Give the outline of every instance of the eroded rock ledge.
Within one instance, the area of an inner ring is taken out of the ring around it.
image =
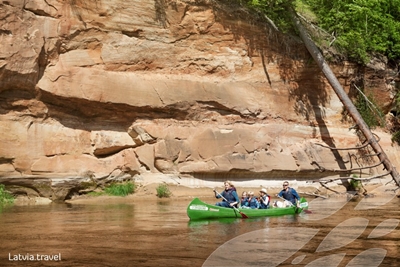
[[[204,184],[208,181],[221,181],[226,178],[244,181],[287,178],[304,180],[338,174],[331,171],[321,172],[320,166],[330,171],[350,165],[348,152],[338,155],[314,143],[322,143],[341,147],[357,145],[358,138],[342,120],[342,106],[309,56],[303,45],[295,38],[277,33],[264,22],[238,5],[222,1],[159,0],[109,1],[46,1],[32,0],[28,1],[0,1],[0,126],[0,180],[16,193],[63,200],[75,194],[87,192],[112,180],[134,180],[145,183],[148,177],[159,177],[160,182],[166,177],[185,177],[187,185]],[[392,86],[384,82],[390,70],[371,70],[371,86],[386,107],[390,107]],[[350,80],[361,73],[368,78],[369,70],[360,70],[354,65],[346,63],[333,68],[346,89]],[[398,165],[398,146],[391,146],[389,134],[381,132],[382,145],[393,162]]]

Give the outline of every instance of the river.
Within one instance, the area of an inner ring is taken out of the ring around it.
[[[189,220],[185,212],[190,200],[156,199],[144,201],[101,201],[95,204],[77,204],[53,203],[48,205],[14,206],[3,208],[0,214],[0,266],[161,266],[305,266],[399,266],[400,238],[399,226],[400,212],[399,205],[400,200],[393,195],[387,197],[361,198],[349,201],[346,197],[313,200],[309,198],[311,213],[303,213],[299,215],[251,219],[238,219],[203,221],[194,222]],[[213,203],[215,199],[205,199],[206,202]]]

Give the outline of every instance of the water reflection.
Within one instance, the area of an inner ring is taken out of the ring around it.
[[[211,224],[229,224],[238,223],[243,219],[239,218],[219,218],[221,219],[203,220],[189,220],[188,222],[188,226],[192,228],[205,226],[209,226]]]
[[[371,255],[382,258],[383,249],[386,253],[380,266],[397,266],[397,256],[400,250],[398,242],[400,236],[398,228],[399,222],[398,199],[394,199],[374,209],[354,209],[362,200],[350,201],[338,198],[334,199],[309,201],[311,214],[290,215],[278,217],[255,218],[245,219],[235,218],[199,221],[190,221],[186,214],[186,210],[189,200],[164,200],[156,199],[148,201],[112,202],[103,201],[95,204],[53,204],[41,206],[11,206],[1,209],[0,218],[0,266],[22,266],[19,262],[9,262],[8,257],[9,253],[36,253],[49,254],[62,253],[62,262],[46,262],[46,266],[198,266],[202,266],[211,255],[219,257],[218,251],[225,253],[222,247],[240,244],[256,252],[267,249],[269,252],[258,253],[258,257],[246,257],[251,264],[266,263],[269,255],[280,255],[280,266],[291,266],[295,264],[315,266],[330,259],[340,262],[341,267],[363,261]],[[232,255],[240,265],[242,247]],[[41,262],[24,262],[23,266],[43,266]],[[298,251],[289,250],[295,244]],[[290,237],[296,237],[296,244]],[[281,255],[287,255],[287,260]]]
[[[396,217],[398,201],[391,196],[385,196],[381,199],[376,199],[376,203],[383,203],[383,205],[372,204],[370,209],[355,209],[364,201],[369,202],[364,198],[352,199],[346,198],[318,199],[309,203],[312,214],[303,213],[290,223],[296,225],[295,229],[291,227],[281,217],[279,222],[271,218],[268,225],[264,229],[247,233],[230,240],[219,247],[207,260],[203,266],[280,266],[290,266],[298,264],[306,266],[399,266],[399,261],[396,256],[400,250],[400,246],[392,241],[400,238],[398,229],[399,221]],[[238,255],[237,247],[241,248],[240,260],[233,260],[228,256],[228,252]],[[296,242],[301,242],[295,251],[290,250]],[[276,222],[281,226],[286,224],[286,227],[276,227]],[[267,252],[260,258],[260,252]],[[296,236],[301,233],[306,235]],[[391,197],[391,201],[386,200]]]
[[[277,266],[293,255],[302,247],[313,238],[318,231],[317,229],[303,228],[299,232],[297,228],[289,227],[280,227],[276,228],[265,228],[260,230],[256,230],[236,237],[226,243],[211,254],[203,266],[208,266],[212,267],[219,266],[236,266],[240,267],[253,266]],[[239,260],[231,255],[240,255],[240,260]]]
[[[0,216],[3,211],[8,209],[14,205],[11,204],[2,204],[4,205],[0,205]]]

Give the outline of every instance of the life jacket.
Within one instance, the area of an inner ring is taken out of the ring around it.
[[[237,190],[234,188],[230,188],[230,189],[223,191],[222,195],[229,203],[236,202],[236,200],[234,196],[233,197],[233,192]],[[224,199],[223,201],[225,201]]]
[[[259,208],[259,204],[258,200],[254,197],[253,196],[250,200],[249,202],[248,200],[248,206],[253,209]]]
[[[292,192],[292,188],[288,188],[288,190],[287,191],[283,190],[282,195],[283,198],[293,203],[294,204],[296,203],[296,199],[293,193]]]
[[[261,201],[260,199],[260,207],[261,209],[265,209],[269,208],[270,198],[271,197],[267,194],[263,197],[260,198],[264,198],[262,199],[266,201]]]
[[[247,197],[245,198],[242,197],[241,200],[241,206],[246,206],[248,202],[248,198]]]

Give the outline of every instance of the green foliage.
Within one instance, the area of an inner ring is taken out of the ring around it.
[[[126,196],[129,194],[133,193],[135,189],[135,184],[132,182],[127,182],[123,183],[112,183],[105,188],[104,190],[108,195],[119,196]]]
[[[400,144],[400,131],[397,131],[393,133],[392,136],[392,142],[396,142],[399,146]]]
[[[350,182],[349,182],[353,190],[354,189],[356,191],[361,191],[363,188],[362,182],[360,180],[350,179]],[[355,178],[357,178],[357,176],[355,175],[352,176]]]
[[[13,203],[14,202],[14,198],[10,193],[6,191],[5,186],[2,184],[0,184],[0,205],[9,204]]]
[[[351,60],[364,64],[369,62],[371,54],[376,53],[385,55],[391,60],[395,61],[400,60],[400,0],[290,0],[241,0],[240,2],[262,13],[274,22],[282,32],[295,32],[290,16],[289,10],[294,9],[305,17],[316,23],[327,32],[332,33],[336,38],[334,45]]]
[[[171,192],[169,188],[166,184],[161,184],[156,188],[157,194],[157,195],[159,198],[163,198],[163,197],[167,198],[171,196],[172,193]]]
[[[392,139],[391,137],[392,142],[397,143],[399,146],[400,144],[400,115],[399,117],[400,111],[400,93],[398,89],[396,96],[395,108],[396,114],[392,114],[396,116],[394,116],[391,122],[392,124],[390,128],[392,128],[390,130],[392,134]]]
[[[360,114],[367,125],[372,129],[373,129],[378,126],[384,126],[384,118],[383,113],[380,109],[376,108],[377,106],[375,99],[371,96],[368,96],[366,100],[366,98],[363,94],[359,94],[355,102],[355,105]]]
[[[292,24],[290,13],[292,9],[323,30],[309,33],[317,44],[326,48],[333,45],[333,51],[338,51],[345,57],[350,60],[365,65],[370,62],[371,55],[385,55],[389,60],[389,65],[398,66],[400,62],[400,0],[239,0],[240,3],[246,3],[248,7],[253,8],[267,17],[282,31],[287,33],[296,31]],[[356,105],[363,118],[371,128],[378,126],[384,126],[384,119],[381,111],[372,109],[369,102],[361,96],[358,97]],[[392,140],[400,144],[400,131],[396,129],[394,134]],[[400,103],[400,99],[397,99],[397,103]],[[318,33],[323,31],[323,35]]]
[[[274,22],[280,30],[284,32],[289,32],[294,30],[291,20],[290,15],[288,11],[290,8],[294,8],[296,0],[247,0],[247,5],[252,8],[262,13]]]
[[[298,13],[299,13],[309,21],[315,22],[317,19],[316,15],[314,13],[311,9],[311,7],[305,2],[307,1],[300,0],[296,0],[295,2],[296,8],[295,8]]]
[[[389,59],[394,60],[400,59],[400,0],[340,0],[336,1],[326,0],[301,0],[308,4],[318,19],[318,25],[327,31],[334,34],[337,39],[336,44],[344,50],[350,58],[361,63],[368,63],[370,53],[378,53],[386,55]]]

